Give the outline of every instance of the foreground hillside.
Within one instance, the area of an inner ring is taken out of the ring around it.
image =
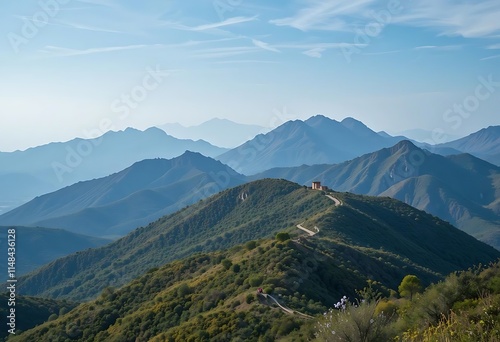
[[[476,299],[478,289],[500,292],[496,283],[500,278],[499,267],[494,268],[475,282],[472,274],[449,280],[444,284],[432,285],[420,299],[415,293],[415,301],[393,298],[375,302],[381,295],[388,296],[408,273],[427,278],[428,271],[413,266],[409,261],[397,258],[389,253],[375,249],[345,246],[341,242],[315,236],[291,241],[282,233],[277,235],[277,241],[267,240],[251,241],[228,250],[209,254],[200,254],[153,269],[119,289],[107,287],[96,300],[82,304],[71,312],[24,333],[8,341],[56,341],[60,340],[136,342],[145,341],[307,341],[315,338],[319,341],[331,341],[331,330],[350,336],[352,341],[362,341],[356,327],[366,323],[366,335],[374,334],[369,326],[378,326],[380,339],[367,339],[367,341],[386,341],[398,333],[408,341],[413,334],[418,334],[427,322],[438,324],[441,312],[446,316],[452,307],[473,311],[474,307],[482,308],[485,304],[469,302]],[[345,311],[322,315],[344,296],[367,300],[357,308],[349,306]],[[500,324],[498,311],[489,309],[490,319]],[[443,303],[436,301],[436,293],[442,293]],[[263,288],[264,295],[259,293],[258,288]]]
[[[174,214],[165,217],[143,228],[138,229],[121,239],[102,248],[84,251],[58,260],[20,279],[18,285],[25,294],[82,300],[92,299],[107,286],[121,286],[153,267],[200,252],[213,251],[231,247],[252,240],[273,236],[280,230],[297,231],[296,225],[302,223],[304,227],[312,228],[316,225],[320,231],[315,237],[322,237],[318,243],[324,251],[336,250],[348,262],[355,260],[366,260],[352,270],[368,275],[376,272],[381,279],[393,286],[397,280],[391,273],[400,276],[400,268],[407,268],[419,273],[424,280],[432,281],[452,271],[466,268],[478,263],[486,263],[499,257],[500,253],[437,218],[390,198],[365,197],[351,194],[331,193],[344,203],[339,206],[322,192],[310,190],[289,181],[266,179],[229,189]],[[397,267],[389,268],[384,266],[384,260],[388,260]]]

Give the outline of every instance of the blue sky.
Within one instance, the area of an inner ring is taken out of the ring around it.
[[[496,0],[472,1],[455,0],[387,1],[363,0],[293,0],[289,1],[237,0],[159,1],[72,0],[4,1],[0,6],[0,101],[1,105],[0,151],[7,151],[75,137],[90,137],[108,129],[123,129],[130,126],[142,129],[169,122],[193,125],[216,117],[265,126],[275,126],[289,119],[304,119],[319,113],[338,120],[351,116],[361,120],[374,130],[397,132],[413,128],[435,130],[448,135],[464,135],[490,125],[500,125],[500,2]]]

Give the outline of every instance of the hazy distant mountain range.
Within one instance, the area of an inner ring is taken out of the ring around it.
[[[11,211],[0,216],[0,224],[9,225],[47,226],[100,237],[115,237],[122,236],[138,226],[144,225],[161,217],[225,189],[245,182],[246,178],[225,165],[198,153],[188,152],[174,159],[155,159],[138,162],[122,171],[103,178],[78,183],[49,194],[37,198]]]
[[[261,126],[236,123],[226,119],[215,118],[198,125],[186,127],[177,123],[171,123],[157,126],[169,134],[177,138],[186,139],[191,139],[195,140],[200,139],[207,141],[217,146],[229,148],[233,148],[238,146],[249,140],[253,139],[258,134],[265,133],[270,130]]]
[[[500,126],[490,126],[468,136],[457,140],[435,146],[438,148],[445,147],[451,148],[474,155],[479,158],[483,159],[500,167]]]
[[[400,132],[396,135],[399,135],[407,137],[415,141],[431,144],[435,144],[433,139],[435,139],[433,136],[434,134],[432,130],[418,129],[409,129]],[[447,132],[445,137],[443,138],[447,139],[443,141],[447,142],[452,141],[460,138],[460,136],[454,135]]]
[[[420,149],[408,141],[402,141],[395,146],[362,156],[346,162],[334,165],[319,165],[272,169],[256,175],[252,178],[282,178],[303,184],[309,184],[316,179],[336,190],[362,194],[393,197],[448,221],[474,236],[500,249],[500,168],[468,154],[464,154],[445,157]]]
[[[163,131],[157,128],[151,128],[145,131],[141,131],[129,128],[124,131],[106,133],[100,138],[87,140],[81,139],[76,139],[63,143],[53,143],[33,148],[23,151],[9,152],[0,152],[0,213],[4,212],[10,208],[26,202],[34,197],[75,183],[79,181],[102,177],[120,171],[138,161],[153,158],[172,158],[180,155],[187,150],[199,152],[207,156],[216,156],[227,150],[212,145],[204,141],[181,140],[168,135]]]
[[[0,227],[0,248],[7,251],[7,230],[13,228],[16,230],[16,275],[21,276],[56,259],[82,250],[99,247],[112,241],[78,234],[59,229],[52,229],[37,227],[11,227]],[[7,281],[7,262],[0,266],[1,274],[0,281]]]
[[[287,122],[267,134],[262,134],[236,148],[221,155],[217,158],[237,171],[248,175],[257,173],[273,167],[294,166],[305,164],[337,163],[351,159],[363,154],[394,145],[403,138],[399,137],[383,136],[371,130],[362,123],[352,118],[347,118],[340,122],[333,120],[321,115],[317,115],[305,121],[296,120]]]

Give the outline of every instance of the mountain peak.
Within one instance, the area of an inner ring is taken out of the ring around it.
[[[420,150],[420,148],[419,148],[410,141],[408,140],[402,140],[393,146],[391,149],[393,152],[400,151],[408,152],[409,151]]]
[[[376,132],[374,132],[362,122],[358,120],[351,117],[347,117],[341,121],[341,124],[352,131],[355,131],[359,133],[372,134]]]
[[[335,122],[333,123],[337,123],[339,122],[322,114],[318,114],[314,116],[313,116],[306,120],[304,122],[310,125],[314,125],[320,123],[330,123]]]

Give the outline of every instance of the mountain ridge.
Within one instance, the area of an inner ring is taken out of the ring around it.
[[[215,193],[228,187],[243,183],[247,179],[220,162],[197,153],[189,151],[178,157],[171,159],[154,159],[140,161],[121,171],[106,177],[88,181],[80,182],[52,193],[41,196],[15,209],[0,216],[1,224],[43,225],[101,237],[114,237],[123,235],[138,226],[146,224],[162,216]]]

